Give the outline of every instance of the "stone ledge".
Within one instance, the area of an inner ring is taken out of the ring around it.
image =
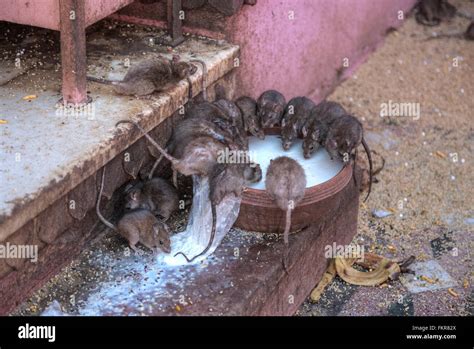
[[[116,131],[115,124],[119,119],[134,118],[147,130],[152,130],[188,100],[188,82],[181,81],[148,98],[140,99],[115,95],[109,87],[89,84],[90,95],[93,99],[93,118],[57,116],[55,105],[60,97],[60,73],[52,67],[48,69],[31,69],[0,87],[2,116],[8,123],[1,126],[1,146],[4,150],[0,155],[2,182],[0,189],[0,242],[4,240],[59,199],[75,188],[138,139],[138,133],[131,134]],[[93,33],[88,37],[88,73],[102,75],[113,67],[115,75],[124,75],[125,68],[116,66],[128,57],[132,61],[147,54],[158,53],[171,57],[165,47],[146,45],[146,38],[150,33],[132,25],[124,39],[116,33],[105,40],[101,31]],[[189,52],[197,52],[193,57],[205,61],[208,69],[207,86],[211,84],[233,69],[234,59],[238,54],[238,47],[230,44],[189,37],[176,51],[185,60],[190,58]],[[192,78],[194,96],[201,92],[202,69],[198,66],[198,71]],[[129,35],[140,41],[131,45],[125,40]],[[34,100],[26,101],[21,98],[27,95],[38,95]]]

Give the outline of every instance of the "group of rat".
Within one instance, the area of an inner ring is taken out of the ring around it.
[[[170,253],[170,230],[165,222],[178,207],[177,174],[205,176],[209,179],[209,198],[212,210],[212,229],[208,245],[202,252],[191,258],[180,252],[189,262],[206,253],[212,245],[216,229],[216,208],[226,195],[240,196],[247,185],[262,180],[262,172],[259,165],[248,160],[238,163],[218,162],[219,155],[227,149],[247,152],[249,134],[264,140],[264,129],[279,126],[281,130],[282,147],[287,151],[298,137],[303,137],[303,150],[305,158],[309,158],[319,147],[324,146],[332,157],[348,163],[354,156],[357,147],[362,143],[369,157],[370,174],[372,170],[370,152],[364,140],[362,124],[353,116],[349,115],[341,105],[335,102],[324,101],[317,105],[306,97],[295,97],[287,103],[283,95],[275,90],[267,90],[256,100],[249,97],[241,97],[234,102],[226,98],[223,89],[217,86],[216,101],[190,102],[184,117],[175,126],[165,148],[161,147],[139,124],[130,120],[119,121],[117,125],[127,123],[134,125],[161,154],[157,159],[147,179],[125,188],[125,213],[115,225],[106,220],[100,212],[100,201],[104,185],[105,167],[102,176],[102,182],[96,208],[98,216],[104,223],[127,239],[131,248],[135,250],[138,242],[155,251],[159,249],[166,253]],[[282,156],[272,160],[268,168],[265,181],[267,193],[275,200],[278,207],[287,212],[284,234],[285,251],[287,251],[292,209],[303,199],[306,186],[306,176],[300,164],[289,157]],[[163,157],[170,161],[173,171],[173,185],[164,179],[152,175]]]
[[[455,16],[463,17],[472,21],[468,26],[465,32],[461,33],[445,33],[432,36],[428,39],[440,38],[444,37],[449,38],[462,38],[468,40],[474,40],[474,18],[473,14],[460,10],[451,4],[446,0],[421,0],[417,5],[417,10],[415,15],[416,21],[420,24],[428,26],[437,26],[443,21],[452,19]]]
[[[363,137],[363,128],[360,122],[336,102],[324,101],[317,105],[305,97],[295,97],[287,103],[283,95],[275,90],[266,91],[256,101],[249,97],[241,97],[234,102],[226,98],[224,90],[220,89],[215,102],[208,102],[205,87],[207,70],[204,61],[195,59],[188,62],[183,61],[175,54],[170,61],[161,56],[133,65],[121,81],[114,81],[88,76],[89,80],[112,85],[116,93],[127,95],[146,96],[163,89],[170,81],[187,79],[190,100],[193,94],[190,77],[198,70],[191,62],[202,64],[203,75],[202,86],[204,100],[198,103],[191,101],[184,118],[177,123],[164,150],[135,121],[123,120],[117,124],[129,123],[138,128],[162,155],[156,161],[147,179],[126,188],[125,192],[126,212],[115,225],[106,220],[100,212],[100,201],[104,187],[105,166],[102,175],[102,181],[96,208],[97,214],[104,223],[127,239],[131,248],[135,250],[138,242],[154,251],[159,249],[166,253],[171,253],[170,230],[166,222],[172,213],[178,209],[177,173],[187,176],[195,175],[209,177],[209,198],[212,210],[212,228],[208,244],[202,252],[191,258],[178,251],[190,262],[206,253],[212,245],[216,229],[216,207],[228,195],[240,196],[247,185],[262,180],[262,172],[259,165],[248,161],[241,163],[218,163],[219,155],[227,149],[248,151],[248,134],[264,139],[264,128],[281,127],[282,148],[287,151],[297,138],[303,138],[303,154],[308,159],[321,146],[325,147],[330,156],[346,163],[356,159],[358,146],[362,144],[368,156],[370,178],[367,199],[370,193],[372,180],[372,161],[369,149]],[[291,212],[304,197],[306,182],[305,172],[299,163],[285,155],[272,160],[267,170],[265,181],[266,190],[279,208],[286,212],[286,221],[284,233],[285,250],[283,264],[286,271],[286,257],[288,250],[288,236],[291,224]],[[418,5],[416,16],[418,22],[425,25],[437,25],[442,20],[452,18],[455,14],[466,16],[445,0],[421,0]],[[164,179],[152,175],[163,157],[172,163],[174,187]],[[470,24],[466,32],[458,35],[470,40],[474,39],[474,23]]]

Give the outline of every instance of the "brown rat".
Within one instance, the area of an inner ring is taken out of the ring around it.
[[[371,189],[373,169],[370,149],[365,141],[363,133],[363,127],[357,118],[351,115],[344,115],[334,121],[330,126],[325,145],[327,150],[331,157],[338,159],[347,163],[352,159],[356,159],[357,154],[352,154],[357,151],[357,147],[362,144],[367,154],[369,165],[369,189],[364,202],[368,199]]]
[[[130,67],[122,80],[118,81],[102,79],[88,76],[87,79],[95,82],[112,85],[116,93],[124,95],[146,96],[151,94],[156,91],[161,91],[166,84],[172,81],[187,78],[191,89],[191,85],[189,76],[195,73],[197,69],[194,65],[187,62],[181,61],[179,55],[174,55],[171,61],[160,56],[152,59],[142,61]]]
[[[104,185],[105,171],[105,167],[103,168],[101,184],[96,206],[96,212],[100,220],[107,226],[117,232],[129,242],[129,246],[135,251],[137,251],[136,243],[140,243],[155,252],[159,249],[166,253],[171,252],[170,232],[169,227],[164,223],[155,217],[149,210],[143,209],[138,209],[124,214],[116,226],[104,218],[100,212],[100,202],[102,195]]]
[[[157,177],[145,181],[141,181],[126,191],[125,208],[129,210],[139,209],[146,209],[152,212],[156,216],[160,216],[164,222],[167,221],[171,214],[175,212],[178,208],[179,200],[178,194],[175,188],[164,179]]]
[[[146,132],[138,123],[130,120],[122,120],[117,122],[116,126],[123,123],[129,123],[137,127],[140,131],[163,156],[169,160],[172,164],[173,169],[186,176],[195,175],[205,176],[209,173],[216,162],[220,152],[221,152],[226,148],[223,144],[210,137],[201,137],[193,138],[188,141],[183,149],[182,155],[179,159],[170,155],[150,136]]]
[[[240,110],[235,103],[227,99],[222,98],[214,102],[213,104],[223,111],[228,116],[231,121],[231,127],[235,142],[243,149],[248,149],[248,139],[241,111]]]
[[[306,122],[303,126],[301,130],[304,139],[302,144],[304,157],[309,159],[313,153],[319,149],[320,145],[324,145],[330,125],[338,118],[346,114],[345,110],[339,103],[330,101],[323,101],[313,108]]]
[[[168,141],[165,149],[173,156],[180,159],[184,154],[184,150],[190,140],[200,137],[210,137],[219,142],[229,147],[234,141],[234,136],[227,127],[220,126],[203,116],[219,118],[220,117],[226,117],[219,109],[213,106],[211,111],[199,107],[199,105],[194,105],[185,118],[180,120],[173,129],[170,139]],[[149,174],[149,178],[152,178],[155,170],[161,161],[163,156],[162,154],[156,161],[152,169]],[[176,173],[173,177],[176,186]],[[213,114],[212,111],[216,111],[217,110],[218,114]]]
[[[176,54],[172,56],[171,65],[173,77],[179,80],[186,79],[188,83],[189,88],[188,89],[188,97],[190,100],[193,96],[192,87],[192,83],[189,77],[194,74],[197,70],[196,66],[188,62],[182,61],[180,56]],[[206,73],[205,66],[204,62],[200,61],[204,66],[203,71],[203,88],[204,86],[204,78]]]
[[[416,21],[420,24],[431,26],[435,26],[440,24],[441,20],[453,18],[457,11],[456,8],[445,0],[422,0],[417,4]]]
[[[291,212],[304,197],[306,185],[306,178],[304,170],[298,162],[286,156],[282,156],[270,161],[267,171],[265,183],[267,193],[275,200],[277,206],[282,210],[286,212],[286,217],[284,235],[285,252],[283,260],[283,265],[286,271],[287,269],[286,259],[288,250],[288,237],[291,225]]]
[[[312,101],[306,97],[295,97],[290,100],[285,109],[285,111],[281,121],[281,133],[282,145],[284,150],[289,150],[291,146],[297,137],[300,136],[302,128],[308,119],[312,110],[317,106]]]
[[[283,95],[279,92],[275,90],[267,90],[258,98],[257,103],[257,113],[261,121],[262,128],[267,128],[279,125],[286,105],[286,101]]]
[[[166,84],[172,80],[173,73],[170,61],[160,57],[143,61],[131,66],[124,77],[122,81],[116,81],[87,77],[89,80],[101,83],[110,84],[113,86],[116,93],[124,95],[130,95],[143,96],[151,94],[162,89]]]
[[[231,114],[224,108],[222,106],[215,103],[205,102],[192,104],[186,112],[186,116],[210,121],[223,133],[229,136],[227,139],[227,145],[232,148],[234,148],[234,143],[240,139],[238,130],[234,126],[236,123],[235,117],[236,117],[234,109]],[[228,103],[225,107],[232,108]]]
[[[235,103],[241,111],[243,119],[245,131],[262,140],[266,137],[262,129],[261,121],[257,114],[257,104],[255,100],[247,96],[243,96],[236,100]]]
[[[211,203],[212,225],[209,242],[204,250],[190,259],[182,252],[175,253],[175,257],[181,254],[186,260],[189,263],[193,261],[200,256],[204,255],[211,247],[214,241],[216,229],[217,216],[216,211],[216,206],[219,205],[226,196],[232,194],[237,197],[241,196],[246,184],[260,181],[262,177],[262,172],[260,166],[257,164],[231,164],[217,163],[213,168],[209,175],[209,189],[210,187],[209,198]]]

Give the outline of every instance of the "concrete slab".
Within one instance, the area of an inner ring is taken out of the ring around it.
[[[403,274],[400,278],[403,285],[412,293],[417,293],[444,289],[456,286],[456,284],[449,274],[448,274],[438,262],[434,260],[430,260],[430,261],[414,263],[410,268],[415,272],[415,276],[408,274]]]
[[[164,91],[142,99],[117,95],[108,87],[93,83],[88,86],[92,103],[83,109],[72,110],[57,107],[56,103],[60,98],[60,71],[53,63],[59,61],[57,53],[49,47],[33,44],[27,54],[32,55],[31,50],[38,50],[37,56],[48,63],[19,76],[0,87],[0,118],[6,120],[6,124],[0,125],[0,174],[2,179],[0,187],[0,241],[4,240],[60,197],[79,184],[138,138],[138,134],[116,133],[115,122],[125,118],[135,118],[147,131],[155,127],[188,101],[188,83],[183,81],[167,86]],[[165,33],[160,30],[107,22],[88,35],[88,74],[112,78],[124,76],[128,65],[158,54],[169,57],[174,53],[181,54],[183,60],[194,58],[203,60],[206,64],[208,72],[206,84],[210,84],[233,69],[233,60],[238,54],[238,47],[230,44],[189,37],[175,52],[153,42]],[[198,66],[198,71],[192,78],[194,96],[201,91],[202,68]],[[35,37],[35,32],[29,33],[28,42],[44,43],[44,30],[39,37]],[[15,60],[15,50],[11,50],[1,59],[10,62]],[[56,37],[52,33],[48,40],[54,41]],[[35,95],[32,99],[24,100],[27,95]]]

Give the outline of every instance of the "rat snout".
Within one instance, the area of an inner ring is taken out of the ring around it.
[[[164,253],[169,254],[171,251],[171,246],[160,246],[161,249]]]
[[[291,141],[284,141],[282,145],[284,150],[289,150],[291,146],[292,142],[291,144]]]

